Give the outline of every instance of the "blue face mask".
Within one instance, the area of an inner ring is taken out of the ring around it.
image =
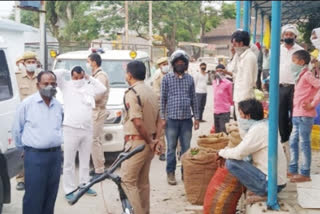
[[[257,122],[256,120],[248,119],[239,118],[238,120],[239,124],[239,128],[246,132],[247,133],[252,126],[253,125]]]
[[[295,78],[295,82],[297,82],[299,78],[299,76],[302,71],[304,67],[304,66],[293,63],[291,63],[291,70],[293,73]]]

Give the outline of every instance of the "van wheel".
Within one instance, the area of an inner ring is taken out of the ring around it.
[[[2,178],[0,175],[0,214],[2,213],[3,204],[4,198],[4,188]]]

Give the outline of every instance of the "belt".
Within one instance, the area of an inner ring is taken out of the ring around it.
[[[125,135],[124,139],[125,137],[125,142],[127,142],[131,140],[144,140],[144,138],[140,135]],[[152,138],[154,139],[156,135],[157,134],[152,134]]]
[[[61,149],[61,147],[60,146],[56,147],[49,148],[45,149],[39,149],[26,146],[23,148],[27,151],[40,152],[53,152],[60,151]]]
[[[282,87],[294,87],[294,84],[282,83],[281,82],[279,86]]]

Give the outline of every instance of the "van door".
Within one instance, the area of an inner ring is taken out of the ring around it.
[[[6,53],[4,49],[0,49],[0,121],[2,121],[0,124],[0,152],[4,153],[9,148],[13,148],[14,144],[11,137],[11,129],[16,109],[19,102],[19,98],[17,89],[16,84],[13,83],[13,79],[15,81],[14,73],[13,68],[9,70],[10,66],[8,66],[7,60]]]

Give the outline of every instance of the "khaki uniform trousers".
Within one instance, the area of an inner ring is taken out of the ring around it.
[[[93,135],[92,152],[92,156],[93,164],[95,169],[95,173],[103,173],[104,171],[105,165],[104,167],[105,162],[104,151],[103,152],[102,139],[104,122],[106,118],[106,109],[103,109],[100,108],[93,110]]]
[[[151,162],[154,155],[149,146],[147,144],[142,152],[137,153],[129,159],[123,162],[121,166],[121,174],[122,186],[134,210],[134,213],[141,214],[150,214],[150,191],[149,174]],[[136,140],[132,141],[128,141],[125,146],[125,151],[129,151],[133,149],[142,144],[145,144],[145,141],[141,140]]]

